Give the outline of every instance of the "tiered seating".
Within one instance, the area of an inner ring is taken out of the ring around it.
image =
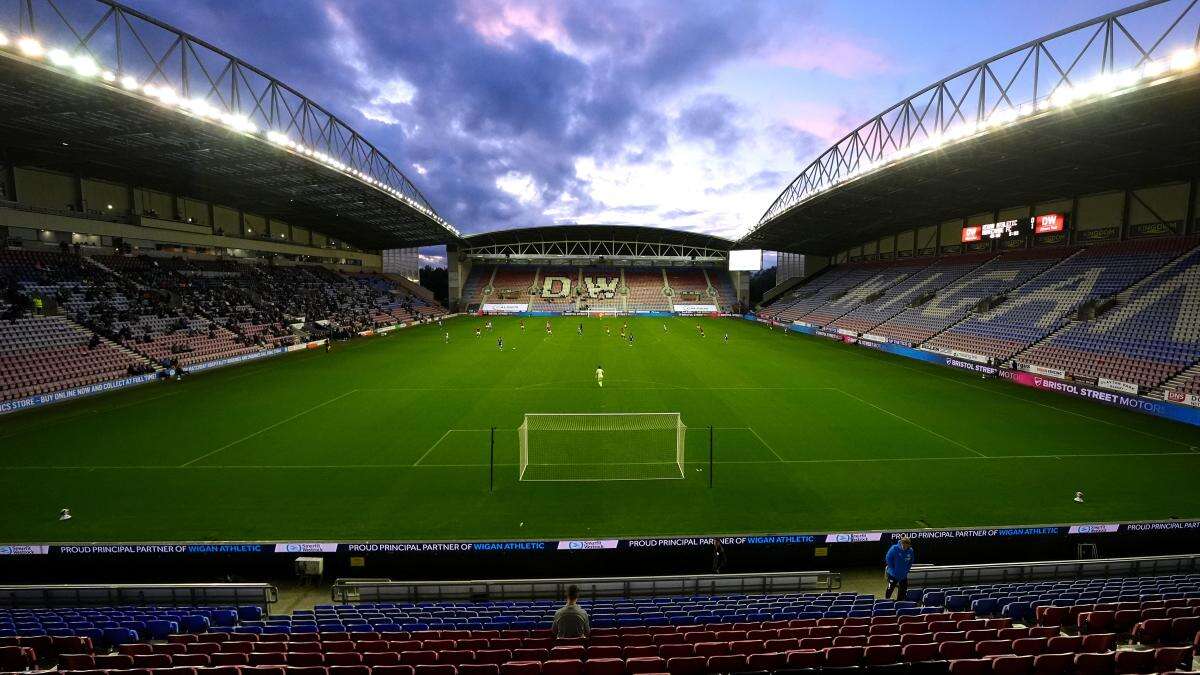
[[[570,291],[571,295],[567,297],[546,298],[542,296],[542,288],[538,288],[536,293],[532,297],[530,309],[537,311],[563,311],[574,308],[575,293],[578,289],[579,282],[579,268],[566,266],[542,266],[540,270],[539,278],[543,280],[549,277],[566,277],[571,281]]]
[[[1061,369],[1074,377],[1104,377],[1131,383],[1147,388],[1153,387],[1200,359],[1200,298],[1191,290],[1200,287],[1200,252],[1193,252],[1164,269],[1131,291],[1120,296],[1117,304],[1096,320],[1072,323],[1042,342],[1018,356],[1020,362]]]
[[[865,333],[908,309],[910,303],[929,294],[938,292],[993,257],[993,253],[940,258],[936,263],[892,286],[877,300],[860,305],[832,323],[831,327]]]
[[[1195,246],[1195,240],[1188,238],[1171,238],[1159,240],[1105,244],[1086,249],[1015,290],[1009,299],[997,308],[965,320],[928,342],[927,346],[954,349],[1000,359],[1007,359],[1064,324],[1068,315],[1086,301],[1114,295]]]
[[[624,275],[628,293],[626,301],[628,309],[632,311],[640,310],[651,311],[670,311],[670,303],[664,292],[664,277],[660,268],[626,268]]]
[[[157,363],[164,364],[170,361],[178,360],[180,366],[185,367],[221,358],[227,358],[255,352],[260,347],[247,345],[231,332],[205,319],[164,318],[145,314],[130,322],[118,322],[115,326],[119,331],[127,327],[135,336],[124,341],[125,346],[142,354]]]
[[[497,270],[492,283],[493,291],[487,299],[492,302],[502,302],[509,301],[524,302],[528,300],[531,288],[537,274],[537,268],[530,266],[500,266]]]
[[[632,675],[647,673],[694,675],[751,671],[857,673],[891,673],[981,675],[995,671],[999,675],[1061,672],[1064,664],[1080,675],[1164,672],[1187,667],[1192,659],[1190,647],[1165,647],[1145,652],[1115,651],[1117,637],[1109,632],[1065,637],[1054,627],[1015,627],[1006,619],[977,619],[969,613],[942,613],[919,616],[713,624],[655,628],[596,628],[586,640],[553,640],[546,631],[437,630],[412,632],[350,631],[311,633],[217,633],[171,636],[166,644],[125,643],[112,655],[60,654],[60,672],[149,670],[166,675],[163,669],[196,668],[195,674],[229,675],[274,669],[292,675]]]
[[[814,279],[812,284],[805,284],[788,294],[792,301],[775,315],[778,320],[788,322],[797,320],[825,304],[840,297],[858,285],[874,276],[884,264],[878,263],[851,263],[833,269]],[[781,297],[779,304],[786,301]]]
[[[462,287],[462,302],[466,305],[479,305],[483,300],[483,291],[489,284],[494,268],[488,265],[476,264],[472,268]]]
[[[1177,375],[1166,382],[1164,388],[1174,391],[1189,394],[1200,395],[1200,364],[1197,364]]]
[[[1181,606],[1200,607],[1200,574],[1151,577],[1108,578],[986,584],[941,588],[910,588],[905,599],[953,611],[971,610],[980,615],[998,614],[1019,621],[1031,622],[1043,607],[1065,608],[1117,603],[1128,606],[1123,609],[1139,610]],[[1069,612],[1073,617],[1080,610]]]
[[[179,362],[182,367],[293,343],[297,337],[288,325],[303,320],[310,334],[327,330],[314,322],[326,319],[334,331],[349,332],[444,314],[443,308],[411,294],[403,285],[385,275],[368,273],[342,274],[320,266],[251,265],[228,260],[196,260],[166,257],[109,255],[91,259],[63,253],[0,249],[0,277],[5,289],[0,331],[0,400],[11,400],[120,378],[128,375],[154,371],[153,363]],[[66,317],[32,317],[36,299],[42,299],[46,312],[62,311],[79,325],[72,325]]]
[[[1200,623],[1200,574],[1169,577],[1038,582],[911,590],[907,600],[894,602],[851,593],[616,598],[581,602],[592,616],[593,631],[584,639],[554,640],[547,629],[558,602],[544,601],[411,602],[321,606],[284,615],[264,615],[255,607],[117,608],[0,611],[0,661],[6,669],[20,671],[41,663],[67,673],[163,675],[638,675],[644,673],[699,675],[753,671],[842,675],[1118,675],[1165,672],[1190,668]],[[1119,646],[1125,633],[1150,649],[1131,650]],[[1014,616],[1030,625],[1015,625]]]
[[[52,285],[61,282],[69,282],[78,283],[104,277],[103,271],[88,264],[78,256],[62,253],[42,251],[28,251],[17,249],[0,249],[0,285],[7,286],[12,283]]]
[[[705,271],[713,288],[717,294],[717,302],[719,307],[724,310],[728,310],[738,303],[737,297],[730,274],[724,270],[719,270],[709,269]]]
[[[15,400],[129,376],[131,367],[146,366],[145,362],[106,341],[93,340],[90,333],[73,325],[64,317],[28,317],[9,321],[0,319],[0,401]]]
[[[582,269],[582,276],[584,280],[579,287],[582,300],[590,310],[605,311],[618,311],[623,310],[622,299],[618,291],[620,287],[621,270],[613,267],[601,266],[590,266]],[[589,278],[594,280],[601,279],[618,280],[611,292],[597,290],[594,296],[586,283]]]
[[[709,293],[709,284],[702,270],[689,268],[666,268],[668,283],[673,292],[674,303],[687,303],[708,304],[713,300]]]
[[[918,272],[929,264],[929,260],[919,260],[883,266],[875,269],[876,273],[841,296],[833,299],[798,319],[804,322],[821,326],[827,325],[858,306],[865,300],[875,294],[882,292]]]
[[[1003,254],[979,267],[937,292],[934,298],[915,308],[907,309],[875,328],[870,332],[912,344],[921,343],[963,319],[979,301],[1005,292],[1024,283],[1058,262],[1071,252],[1064,249],[1034,249]]]

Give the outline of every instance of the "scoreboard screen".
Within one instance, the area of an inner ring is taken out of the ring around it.
[[[966,226],[962,229],[961,238],[961,243],[969,243],[982,241],[988,239],[1002,239],[1023,236],[1031,231],[1035,234],[1039,234],[1064,231],[1065,225],[1065,215],[1060,213],[1051,213],[1028,218],[1013,219],[1000,222]]]
[[[730,250],[728,259],[730,271],[758,271],[762,269],[763,250],[759,249],[751,250]]]

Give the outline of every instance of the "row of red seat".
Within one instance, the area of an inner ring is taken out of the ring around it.
[[[1200,616],[1200,597],[1195,599],[1138,603],[1109,603],[1090,605],[1058,606],[1047,605],[1036,608],[1035,615],[1038,625],[1047,626],[1072,626],[1082,631],[1093,629],[1103,631],[1111,630],[1115,626],[1124,627],[1126,633],[1138,622],[1154,619],[1169,619]]]
[[[595,637],[589,640],[554,640],[547,638],[471,638],[456,640],[382,640],[303,642],[251,642],[238,640],[236,635],[227,642],[128,644],[118,647],[119,652],[129,654],[165,653],[170,654],[197,653],[211,654],[224,651],[251,652],[364,652],[464,649],[553,649],[614,647],[619,648],[685,646],[713,643],[751,643],[779,649],[794,648],[822,648],[828,646],[863,646],[958,640],[1020,639],[1027,637],[1053,637],[1059,635],[1058,629],[1043,627],[1011,627],[998,629],[956,630],[930,632],[931,625],[913,624],[914,631],[901,633],[892,631],[872,634],[856,629],[865,627],[782,629],[775,631],[731,631],[676,634]]]
[[[1012,627],[1012,620],[1005,618],[978,618],[971,612],[944,612],[914,616],[895,616],[781,620],[776,621],[626,628],[595,628],[590,635],[590,640],[615,636],[628,637],[644,635],[657,636],[677,633],[738,631],[777,630],[792,628],[905,625],[912,624],[928,624],[939,621],[951,621],[958,630]],[[270,634],[233,634],[226,632],[213,632],[201,634],[181,634],[169,636],[168,641],[173,643],[220,642],[236,639],[240,641],[267,642],[311,642],[353,640],[419,640],[442,639],[551,638],[550,629],[514,630],[436,630],[409,632],[341,632]]]
[[[371,666],[498,665],[514,662],[555,663],[559,662],[632,661],[643,659],[659,659],[665,662],[678,658],[718,659],[719,663],[756,663],[766,669],[769,663],[795,665],[792,661],[813,662],[822,667],[839,667],[859,664],[876,665],[907,662],[951,661],[1008,656],[1036,656],[1059,653],[1096,653],[1113,651],[1116,646],[1116,635],[1088,635],[975,642],[960,641],[898,645],[828,647],[823,649],[795,649],[783,651],[734,650],[729,643],[702,643],[696,647],[712,645],[714,649],[690,649],[693,645],[664,645],[657,654],[653,646],[629,648],[622,652],[618,647],[590,649],[610,652],[585,652],[583,647],[555,648],[576,651],[520,650],[484,650],[473,652],[467,650],[361,653],[356,652],[226,653],[214,654],[62,655],[59,666],[63,670],[102,669],[116,671],[152,668],[226,666],[249,666],[327,667],[359,665]],[[1192,654],[1191,647],[1163,647],[1164,653],[1180,656]],[[690,650],[668,651],[672,646]]]
[[[844,674],[858,668],[905,663],[884,658],[891,655],[872,656],[863,650],[837,648],[823,652],[801,651],[777,654],[677,657],[666,659],[659,657],[638,657],[627,659],[516,661],[500,664],[440,664],[368,666],[364,665],[291,667],[277,666],[244,667],[234,666],[199,668],[150,668],[120,671],[97,669],[59,671],[66,675],[647,675],[665,673],[672,675],[698,675],[755,671],[794,671],[814,673],[819,669],[836,669]],[[1125,675],[1168,672],[1189,668],[1192,655],[1188,648],[1161,648],[1151,651],[1085,652],[961,659],[948,662],[948,671],[953,675]]]

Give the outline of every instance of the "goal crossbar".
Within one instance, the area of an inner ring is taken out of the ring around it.
[[[527,413],[518,429],[520,450],[519,481],[587,481],[677,479],[684,478],[684,453],[686,429],[679,413]]]

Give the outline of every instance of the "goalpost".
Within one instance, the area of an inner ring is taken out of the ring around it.
[[[684,477],[685,426],[679,413],[526,414],[518,430],[520,451],[519,481],[581,481],[679,479]]]

